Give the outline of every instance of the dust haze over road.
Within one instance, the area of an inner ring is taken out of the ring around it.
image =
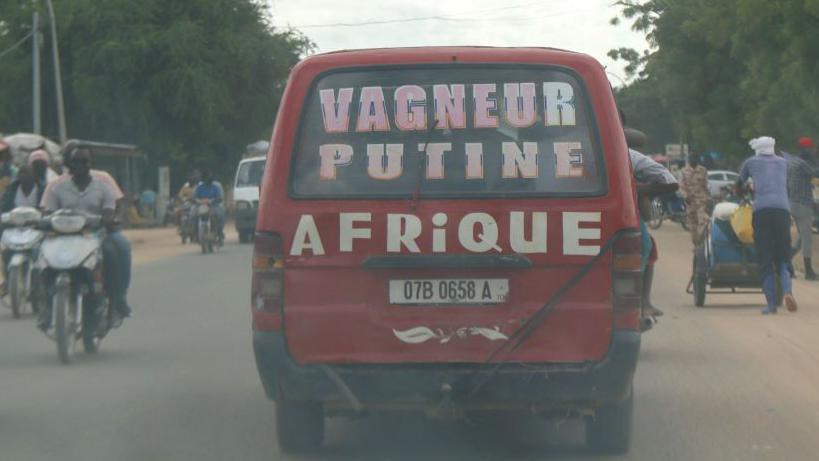
[[[58,365],[54,345],[35,329],[32,318],[15,321],[7,309],[0,310],[0,459],[17,461],[74,460],[252,460],[293,459],[316,460],[520,459],[577,460],[601,458],[588,454],[582,442],[582,425],[573,421],[558,424],[532,418],[473,424],[430,422],[421,419],[377,417],[366,420],[330,420],[325,451],[292,458],[279,453],[275,436],[274,404],[265,399],[255,368],[251,346],[249,309],[250,247],[229,244],[217,255],[178,254],[136,267],[132,297],[137,316],[103,342],[99,356],[83,357],[69,367]],[[706,309],[695,309],[684,288],[690,274],[691,254],[687,233],[670,223],[657,232],[661,255],[655,286],[655,302],[667,311],[659,326],[645,336],[635,384],[635,423],[632,453],[616,459],[670,460],[812,460],[819,450],[819,294],[819,285],[796,280],[795,289],[802,310],[770,318],[758,315],[763,295],[709,296]]]

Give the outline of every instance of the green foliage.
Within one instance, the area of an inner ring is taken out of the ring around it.
[[[618,105],[626,116],[628,126],[637,127],[646,133],[648,137],[646,145],[640,149],[646,153],[663,153],[665,144],[676,142],[676,133],[669,117],[657,91],[658,85],[649,78],[641,78],[622,88],[618,88],[615,92]]]
[[[31,131],[32,118],[31,107],[31,42],[27,41],[23,45],[0,57],[0,133],[6,133],[18,131],[17,127],[27,127],[26,131]],[[14,44],[31,32],[32,12],[31,2],[20,0],[0,0],[0,52],[10,49]]]
[[[717,150],[734,157],[746,156],[748,138],[765,134],[775,136],[783,148],[790,148],[798,136],[819,134],[819,46],[819,0],[651,0],[651,1],[617,1],[622,17],[633,21],[633,29],[646,34],[652,49],[645,55],[625,50],[613,50],[610,55],[627,62],[632,73],[642,77],[631,85],[651,85],[677,135],[685,139],[697,150]]]
[[[169,164],[179,168],[205,165],[221,171],[231,170],[246,144],[270,136],[281,93],[290,69],[313,45],[298,32],[273,30],[264,2],[253,0],[73,0],[69,2],[55,2],[59,33],[69,133],[70,137],[139,144],[158,163]],[[4,77],[0,95],[0,132],[31,131],[30,45],[1,60]],[[0,11],[4,12],[0,29],[0,50],[14,37],[22,37],[31,26],[31,1],[0,0]],[[44,121],[48,134],[55,135],[55,116],[51,97],[50,46],[43,49]],[[2,33],[5,24],[14,32]]]

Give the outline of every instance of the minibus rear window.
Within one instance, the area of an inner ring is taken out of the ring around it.
[[[570,71],[549,67],[476,66],[454,65],[448,66],[365,69],[328,73],[316,80],[306,100],[291,167],[290,192],[294,198],[394,198],[427,197],[445,198],[546,196],[551,197],[601,196],[606,190],[605,172],[592,113],[583,85]]]

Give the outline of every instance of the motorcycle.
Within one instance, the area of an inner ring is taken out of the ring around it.
[[[91,354],[97,352],[100,342],[121,320],[114,311],[103,287],[103,268],[102,245],[105,235],[105,230],[101,217],[70,210],[60,210],[45,218],[42,227],[50,232],[42,244],[37,266],[41,270],[46,291],[50,300],[52,330],[47,330],[46,334],[56,341],[59,360],[65,364],[70,363],[75,353],[77,341],[82,341],[85,352]]]
[[[652,199],[650,204],[651,210],[651,214],[650,218],[647,222],[648,227],[655,230],[660,228],[664,220],[668,219],[681,225],[685,231],[688,227],[685,208],[685,203],[680,196],[675,193],[667,197],[656,197]]]
[[[15,318],[21,318],[26,302],[30,302],[33,313],[38,313],[44,298],[39,272],[34,265],[44,234],[35,227],[40,221],[43,215],[37,210],[30,207],[18,207],[7,213],[3,213],[0,219],[4,228],[3,234],[0,240],[0,249],[8,262],[6,276],[6,285],[12,311]]]
[[[167,201],[162,223],[162,227],[167,227],[171,224],[178,224],[177,217],[177,203],[175,198],[171,197]]]
[[[177,227],[177,231],[183,244],[190,242],[196,242],[198,239],[198,230],[196,224],[195,219],[192,215],[192,210],[195,205],[192,201],[187,201],[180,205]]]
[[[201,248],[202,254],[213,253],[214,247],[222,245],[221,237],[218,233],[216,228],[215,217],[213,206],[207,199],[198,201],[197,210],[197,221],[198,237]]]

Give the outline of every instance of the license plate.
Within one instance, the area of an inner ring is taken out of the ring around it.
[[[505,302],[509,294],[509,284],[508,279],[408,279],[404,280],[390,280],[389,285],[390,304],[418,305],[423,304],[497,304]]]

